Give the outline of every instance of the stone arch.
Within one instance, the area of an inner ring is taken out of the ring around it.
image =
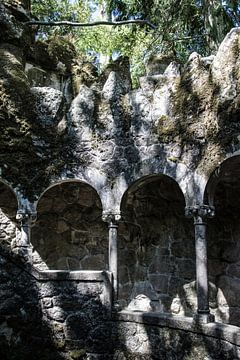
[[[107,256],[108,241],[107,240],[107,226],[102,220],[102,205],[101,200],[97,192],[92,186],[85,182],[75,179],[62,181],[51,186],[43,192],[37,203],[37,220],[31,231],[31,242],[33,246],[33,263],[41,269],[68,270],[99,270],[106,269],[108,261]]]
[[[151,176],[158,176],[158,174],[162,174],[167,176],[173,179],[177,182],[179,187],[184,195],[186,201],[186,205],[191,205],[193,201],[193,197],[195,196],[195,180],[193,175],[185,164],[181,163],[176,164],[169,161],[163,161],[152,164],[150,160],[150,162],[141,168],[136,168],[131,172],[131,176],[127,175],[123,172],[116,178],[107,191],[106,192],[107,186],[105,186],[101,189],[101,193],[103,200],[105,209],[108,210],[108,209],[112,210],[116,212],[120,212],[121,203],[125,193],[129,188],[131,186],[136,183],[137,184],[140,179],[145,179]]]
[[[7,184],[4,180],[0,179],[0,242],[1,246],[5,248],[10,249],[16,245],[16,236],[20,234],[17,227],[16,218],[17,211],[19,207],[18,199],[14,191],[9,184]]]
[[[187,303],[185,293],[191,288],[195,278],[195,260],[193,223],[184,217],[185,201],[184,196],[177,182],[172,178],[164,174],[158,175],[150,175],[142,178],[130,186],[123,196],[121,204],[122,221],[119,226],[119,298],[121,302],[129,307],[138,306],[139,297],[148,304],[148,310],[153,310],[167,312],[172,312],[176,314],[191,314],[191,304]]]
[[[208,252],[209,274],[209,279],[212,284],[213,293],[212,296],[212,306],[214,309],[216,320],[240,326],[240,306],[238,300],[240,293],[240,225],[239,219],[240,209],[240,155],[235,155],[224,160],[215,170],[210,177],[206,187],[204,196],[205,202],[215,206],[215,217],[209,221],[208,232]]]

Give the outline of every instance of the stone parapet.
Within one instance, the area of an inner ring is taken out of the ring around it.
[[[219,323],[215,322],[206,324],[196,324],[192,317],[180,316],[175,316],[168,314],[154,312],[130,311],[124,310],[116,315],[119,321],[130,323],[135,322],[133,323],[144,324],[150,326],[157,326],[179,330],[182,330],[191,333],[195,333],[201,335],[207,336],[226,341],[237,346],[240,346],[240,332],[239,327],[227,324]]]

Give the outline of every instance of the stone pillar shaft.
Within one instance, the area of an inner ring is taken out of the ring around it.
[[[195,237],[196,265],[196,277],[197,299],[197,314],[194,318],[199,322],[207,323],[213,321],[214,321],[214,317],[210,314],[209,305],[208,282],[207,257],[207,240],[206,233],[207,225],[204,220],[208,217],[210,218],[214,216],[214,208],[206,205],[199,205],[191,207],[186,207],[186,217],[194,217]]]
[[[208,288],[208,284],[207,261],[207,253],[206,230],[206,224],[201,217],[197,216],[194,220],[195,232],[195,240],[196,262],[196,277],[197,291],[198,309],[198,313],[203,313],[208,314],[210,313],[209,309]]]
[[[36,219],[36,213],[29,213],[25,210],[18,210],[16,217],[17,221],[19,221],[21,226],[21,236],[20,240],[17,245],[21,250],[20,252],[27,260],[31,262],[31,252],[30,233],[30,229],[32,224]]]
[[[118,297],[118,222],[121,218],[120,214],[115,214],[108,212],[104,213],[103,212],[102,220],[108,223],[109,235],[109,270],[113,275],[113,297],[115,302],[117,301]]]
[[[21,246],[24,247],[26,246],[27,248],[30,244],[30,226],[29,221],[23,221],[21,227]]]
[[[21,237],[20,241],[18,245],[21,247],[28,247],[30,244],[30,223],[31,219],[29,214],[24,210],[18,210],[16,217],[17,221],[20,223],[21,229]]]
[[[114,224],[112,222],[108,224],[109,228],[109,269],[113,274],[113,285],[115,301],[117,299],[118,295],[118,248],[117,244],[118,230],[118,225]]]

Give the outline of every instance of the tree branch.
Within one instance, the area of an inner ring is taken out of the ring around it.
[[[82,23],[66,21],[29,21],[25,23],[30,26],[33,25],[54,26],[63,26],[90,27],[102,25],[112,26],[116,26],[127,25],[132,23],[139,24],[143,24],[148,26],[152,28],[152,29],[156,29],[157,27],[153,24],[146,20],[143,20],[138,19],[134,20],[116,21],[110,22],[112,21],[97,21],[89,23]]]

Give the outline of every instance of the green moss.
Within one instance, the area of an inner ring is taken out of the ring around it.
[[[79,360],[83,358],[84,355],[85,357],[86,353],[86,349],[79,349],[77,350],[73,350],[69,352],[70,357],[75,360]]]
[[[60,338],[58,339],[59,338],[55,338],[53,341],[53,343],[56,349],[63,349],[65,346],[65,340]]]
[[[71,69],[73,61],[76,57],[76,53],[75,48],[71,41],[67,37],[61,36],[54,36],[49,39],[45,41],[40,40],[33,44],[29,51],[29,58],[33,60],[34,63],[40,65],[44,70],[48,70],[57,71],[63,74],[71,72]]]
[[[72,68],[73,76],[73,80],[74,94],[78,94],[80,86],[81,85],[83,84],[87,86],[91,86],[95,81],[97,81],[98,76],[98,72],[96,67],[90,62],[88,61],[86,57],[78,57],[73,63]]]
[[[170,157],[169,157],[166,159],[172,162],[177,163],[179,160],[179,158],[172,156]]]
[[[174,138],[179,135],[179,127],[176,121],[176,119],[172,118],[171,117],[166,115],[162,115],[159,119],[156,126],[156,130],[155,130],[160,139],[161,140],[166,143],[167,143],[173,140],[173,138]]]
[[[56,36],[51,38],[48,42],[48,52],[52,60],[57,64],[60,62],[65,65],[67,71],[70,71],[71,69],[73,59],[76,58],[76,51],[73,44],[69,41],[67,37],[60,36]]]
[[[71,165],[78,162],[73,155],[74,149],[74,140],[64,133],[58,134],[55,128],[47,129],[42,126],[40,122],[36,121],[35,106],[35,98],[31,92],[30,85],[25,74],[21,58],[16,47],[8,45],[5,49],[0,48],[0,152],[0,160],[1,176],[10,183],[13,187],[19,186],[23,193],[30,198],[32,198],[43,191],[49,184],[52,178],[59,176],[71,158]]]

